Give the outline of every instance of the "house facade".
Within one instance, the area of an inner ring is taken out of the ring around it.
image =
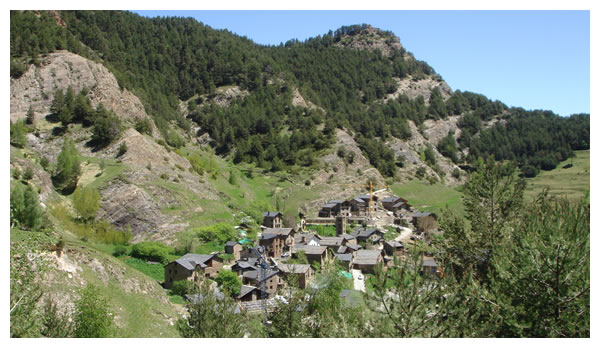
[[[267,256],[277,258],[281,257],[284,252],[289,252],[294,244],[294,237],[295,233],[294,229],[290,228],[266,228],[263,232],[259,240],[259,245],[264,247]]]
[[[223,265],[223,260],[216,254],[194,254],[188,253],[179,259],[169,263],[164,267],[165,277],[164,285],[167,289],[172,287],[173,283],[180,280],[190,280],[196,282],[201,282],[204,277],[214,278],[222,267]]]
[[[364,274],[365,273],[375,274],[375,269],[378,264],[383,263],[383,258],[382,254],[380,250],[370,250],[362,249],[357,251],[353,260],[353,268],[361,270]]]
[[[228,241],[225,245],[225,253],[234,255],[234,260],[239,260],[241,257],[240,253],[242,249],[242,245],[237,242],[233,241]]]
[[[281,280],[289,281],[290,275],[294,275],[297,277],[298,287],[302,289],[305,289],[307,285],[312,279],[314,275],[314,271],[310,265],[306,264],[279,264],[278,268],[281,274]]]
[[[265,212],[263,215],[263,220],[262,225],[269,228],[282,228],[283,226],[283,215],[279,212]]]

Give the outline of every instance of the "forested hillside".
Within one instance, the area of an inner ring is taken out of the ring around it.
[[[583,121],[567,121],[556,117],[548,124],[549,112],[530,112],[520,109],[509,109],[503,104],[473,93],[458,91],[445,98],[438,88],[433,88],[428,98],[408,98],[398,88],[398,80],[442,79],[431,67],[415,58],[403,48],[393,34],[362,25],[348,26],[302,42],[292,40],[278,46],[262,46],[224,30],[215,30],[190,18],[145,18],[132,13],[119,11],[70,11],[50,12],[12,11],[11,16],[11,75],[19,76],[25,62],[35,62],[36,55],[64,49],[101,61],[115,74],[120,85],[139,96],[161,132],[173,146],[182,142],[168,132],[172,121],[186,131],[190,130],[189,119],[199,124],[201,133],[208,132],[221,155],[235,154],[236,161],[250,161],[275,170],[284,169],[289,165],[311,165],[314,155],[331,145],[331,128],[345,127],[357,133],[357,140],[375,167],[386,176],[395,176],[397,159],[383,150],[382,143],[391,136],[405,140],[411,136],[407,121],[420,125],[427,119],[444,119],[452,115],[460,115],[458,144],[467,156],[463,157],[451,146],[439,151],[454,162],[475,161],[478,156],[493,154],[499,159],[516,159],[529,175],[540,169],[548,169],[572,150],[590,147],[585,116],[577,116]],[[210,100],[218,87],[236,85],[251,93],[249,99],[237,101],[230,109],[215,105]],[[293,107],[289,94],[296,89],[323,112]],[[484,122],[495,118],[505,120],[479,136]],[[196,96],[187,106],[191,117],[185,118],[179,108],[179,100],[186,101]],[[498,147],[499,137],[492,135],[501,133],[504,144]],[[543,141],[555,137],[558,131],[560,141]],[[316,131],[325,123],[324,135]],[[527,129],[537,132],[536,136],[528,136]],[[541,128],[533,125],[537,122],[547,125]],[[521,129],[518,135],[510,129]],[[527,145],[527,138],[536,144]],[[372,49],[373,42],[380,44]],[[256,155],[264,150],[264,156]]]

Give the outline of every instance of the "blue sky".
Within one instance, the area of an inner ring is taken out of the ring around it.
[[[588,11],[133,11],[146,16],[177,16],[192,17],[216,29],[226,29],[241,36],[245,36],[257,43],[275,45],[293,38],[302,40],[335,30],[343,25],[367,23],[384,30],[389,30],[396,34],[405,48],[413,53],[417,59],[426,61],[441,75],[453,89],[467,90],[483,94],[492,99],[497,99],[511,106],[519,106],[529,109],[547,109],[562,115],[584,112],[590,112],[590,19]]]

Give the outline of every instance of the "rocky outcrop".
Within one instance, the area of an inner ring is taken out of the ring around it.
[[[114,75],[102,65],[67,51],[58,51],[41,58],[40,65],[30,65],[28,70],[18,79],[11,79],[11,85],[10,112],[12,121],[23,118],[31,105],[36,112],[38,117],[48,114],[54,94],[59,89],[65,91],[70,85],[76,94],[85,88],[89,90],[88,97],[94,107],[101,103],[108,109],[112,110],[122,119],[132,121],[141,118],[149,118],[140,100],[134,95],[125,89],[121,89]]]
[[[359,33],[352,36],[346,35],[341,37],[339,41],[334,44],[334,46],[352,49],[374,51],[379,50],[383,56],[390,56],[394,50],[401,50],[402,46],[398,37],[394,36],[383,35],[380,30],[369,25]],[[411,56],[406,53],[406,57]]]
[[[397,98],[401,94],[407,95],[410,99],[414,99],[422,95],[426,104],[428,106],[432,88],[438,87],[444,100],[447,100],[453,92],[446,82],[435,76],[427,76],[422,79],[417,79],[409,76],[403,79],[394,78],[398,86],[395,92],[386,96],[384,100],[393,99]]]

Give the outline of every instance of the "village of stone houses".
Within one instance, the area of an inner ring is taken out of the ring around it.
[[[313,218],[300,215],[300,223],[296,226],[284,226],[283,215],[279,212],[264,212],[261,228],[257,241],[251,241],[245,238],[245,223],[235,227],[239,232],[240,240],[227,241],[223,253],[199,254],[189,253],[165,266],[164,287],[170,289],[177,280],[192,280],[200,285],[207,278],[214,279],[221,269],[231,269],[242,281],[242,288],[236,298],[239,309],[251,313],[275,308],[277,300],[286,301],[283,290],[288,286],[287,280],[293,273],[296,286],[302,289],[321,286],[315,282],[318,271],[329,264],[337,266],[339,274],[353,281],[354,290],[343,290],[340,296],[349,296],[353,292],[366,292],[365,280],[375,274],[377,267],[394,267],[394,261],[407,256],[407,249],[415,243],[428,242],[431,234],[439,232],[435,214],[416,210],[403,198],[385,194],[388,190],[384,189],[371,194],[363,194],[347,200],[331,200],[322,205]],[[438,265],[432,256],[424,253],[421,258],[421,275],[439,277]],[[335,236],[321,236],[308,226],[335,227]],[[215,283],[211,282],[216,296],[224,296]],[[186,300],[194,301],[193,295]]]

